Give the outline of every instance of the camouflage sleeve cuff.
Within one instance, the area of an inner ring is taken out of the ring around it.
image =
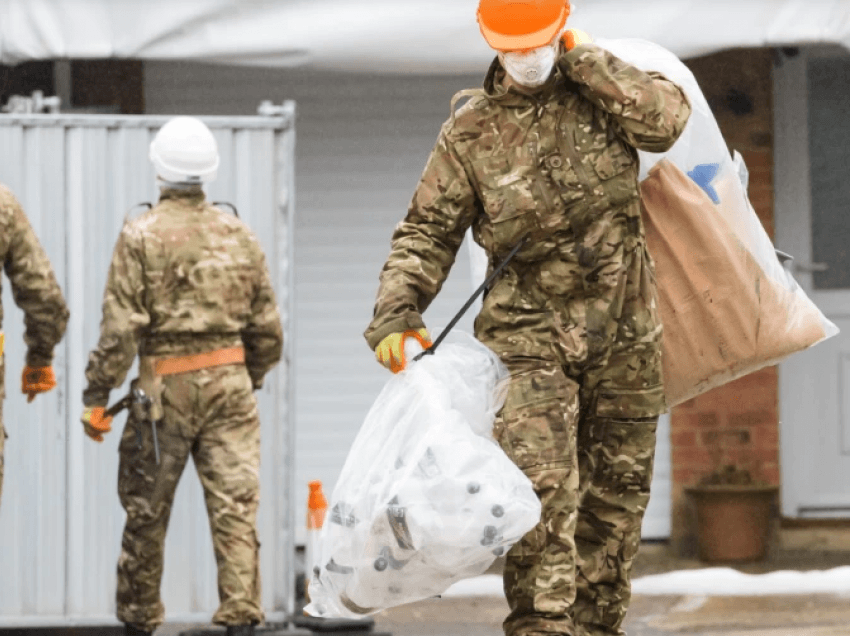
[[[412,314],[405,317],[402,317],[391,320],[374,329],[368,328],[364,335],[370,348],[374,351],[382,340],[389,335],[395,333],[400,333],[409,330],[416,330],[425,327],[424,322],[419,314]]]
[[[109,401],[109,396],[111,389],[108,388],[104,389],[89,387],[83,391],[83,403],[85,407],[95,407],[99,406],[106,407]]]
[[[34,368],[47,367],[51,366],[53,361],[53,354],[52,350],[44,351],[33,349],[28,349],[26,356],[26,362],[27,366]]]
[[[576,46],[571,50],[562,54],[558,62],[561,69],[569,78],[576,82],[583,83],[581,76],[575,70],[575,66],[579,63],[583,55],[590,53],[597,57],[605,50],[593,43],[587,43]]]

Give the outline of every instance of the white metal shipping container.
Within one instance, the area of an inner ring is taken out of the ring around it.
[[[54,353],[58,388],[28,404],[18,389],[24,356],[22,312],[14,306],[8,283],[4,281],[6,388],[4,422],[7,432],[5,479],[0,514],[0,627],[114,623],[115,572],[124,517],[117,495],[118,441],[126,415],[119,415],[102,445],[89,441],[78,422],[87,356],[98,340],[102,296],[113,246],[128,210],[140,202],[155,202],[158,193],[148,155],[149,142],[168,116],[29,115],[0,117],[0,180],[18,196],[54,267],[71,312],[67,334]],[[289,101],[269,117],[204,117],[217,139],[222,159],[218,179],[207,188],[210,201],[229,201],[258,236],[267,257],[282,315],[285,339],[283,360],[258,394],[262,431],[261,499],[259,525],[263,602],[269,620],[279,621],[294,610],[293,496],[294,392],[291,363],[294,340],[294,190],[295,104]],[[168,621],[208,621],[218,604],[214,555],[200,486],[193,470],[187,469],[179,486],[168,531],[162,592]],[[126,393],[127,385],[112,392],[113,402]]]

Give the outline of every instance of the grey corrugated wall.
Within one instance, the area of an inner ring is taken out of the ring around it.
[[[97,344],[103,290],[112,249],[127,211],[136,203],[155,200],[157,190],[147,154],[150,140],[167,117],[47,116],[22,117],[0,116],[0,180],[17,194],[55,268],[71,311],[68,332],[56,351],[57,389],[27,404],[18,388],[23,365],[22,314],[14,305],[5,280],[6,386],[4,421],[9,434],[6,449],[6,475],[0,517],[0,626],[113,622],[115,571],[124,517],[117,498],[117,446],[125,416],[119,416],[103,445],[86,439],[78,420],[88,352]],[[263,491],[259,522],[262,547],[263,603],[271,618],[279,618],[293,609],[292,569],[293,551],[291,480],[293,451],[291,362],[293,345],[294,103],[282,117],[206,118],[219,143],[223,163],[217,180],[209,188],[210,199],[230,201],[239,208],[242,219],[257,233],[268,258],[283,317],[286,342],[284,360],[259,393],[263,441],[261,480]],[[215,565],[205,510],[197,478],[189,467],[180,484],[168,534],[163,592],[169,620],[209,619],[217,604]],[[113,402],[126,393],[126,385],[112,394]]]

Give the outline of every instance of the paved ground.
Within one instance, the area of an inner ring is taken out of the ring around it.
[[[827,596],[753,598],[635,597],[625,627],[628,636],[850,636],[850,599]],[[504,600],[496,598],[448,598],[423,602],[389,610],[377,615],[374,632],[358,632],[366,636],[502,636],[501,621],[507,610]],[[157,636],[176,635],[187,627],[171,625],[157,632]],[[311,632],[296,630],[290,636],[309,636]],[[339,633],[325,632],[326,636],[335,636]]]
[[[666,596],[635,596],[624,628],[629,636],[850,636],[850,598],[830,595],[801,595],[794,596],[738,597]],[[389,610],[377,615],[373,632],[358,632],[366,636],[502,636],[501,622],[508,610],[504,598],[480,598],[446,598],[429,600]],[[814,570],[850,564],[850,554],[831,552],[774,555],[769,561],[737,567],[747,573],[760,573],[782,569]],[[665,546],[644,545],[635,566],[635,575],[640,576],[676,570],[706,567],[702,562],[672,557]],[[191,626],[166,625],[156,636],[177,636]],[[310,636],[310,631],[294,630],[287,636]],[[323,632],[328,636],[344,636],[338,632]]]
[[[739,597],[636,596],[633,600],[625,625],[627,636],[850,636],[850,598],[827,595],[800,595],[796,596]],[[376,616],[376,629],[398,636],[501,636],[501,622],[507,612],[507,606],[503,598],[443,598],[391,609]],[[831,568],[850,563],[850,553],[806,552],[774,554],[768,561],[737,566],[739,570],[754,574],[786,569],[810,570]],[[635,565],[635,577],[677,570],[707,567],[697,560],[682,559],[671,556],[666,546],[649,544],[642,547]]]
[[[677,635],[706,636],[850,636],[850,600],[834,597],[814,597],[729,598],[635,597],[625,627],[628,636],[666,636]],[[377,616],[376,629],[398,636],[501,636],[501,620],[506,612],[505,600],[489,598],[472,599],[443,599],[390,610]]]

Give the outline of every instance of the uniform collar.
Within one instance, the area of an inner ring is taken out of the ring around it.
[[[183,200],[194,204],[199,205],[205,201],[205,193],[200,185],[194,186],[179,189],[168,187],[162,187],[160,190],[160,201],[172,199],[175,200]]]

